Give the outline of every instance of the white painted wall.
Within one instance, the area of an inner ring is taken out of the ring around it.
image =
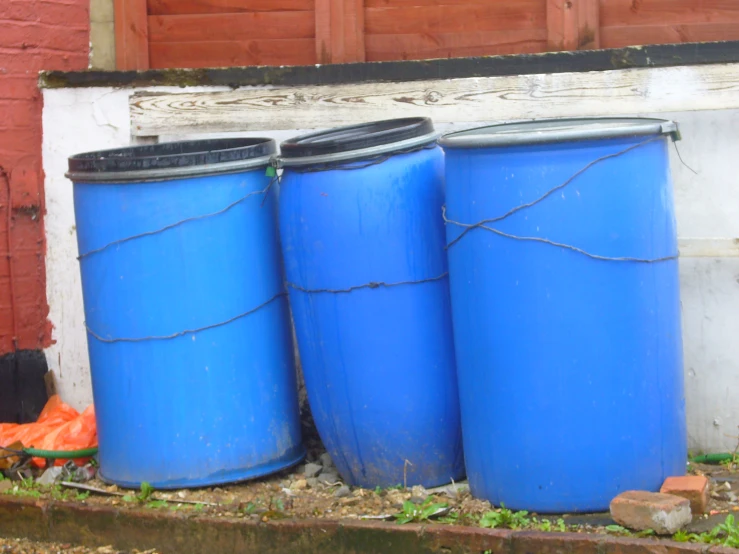
[[[47,291],[55,343],[46,352],[49,365],[57,374],[62,397],[79,409],[92,401],[77,253],[71,184],[64,176],[68,156],[80,152],[128,145],[130,141],[129,98],[134,90],[92,89],[44,89],[43,154],[46,177]],[[684,328],[686,390],[690,448],[708,451],[723,451],[734,448],[739,430],[739,403],[734,402],[734,395],[739,389],[739,355],[736,338],[739,331],[739,257],[683,257],[680,262]],[[644,114],[680,121],[683,139],[678,145],[682,157],[698,174],[694,174],[682,165],[673,150],[672,161],[679,232],[681,238],[712,238],[733,239],[739,235],[739,110],[718,110],[714,111]],[[282,130],[274,132],[249,132],[242,135],[269,135],[281,141],[304,130]],[[463,125],[437,124],[439,131],[475,126],[472,122]],[[205,135],[161,136],[165,140],[200,137]],[[185,92],[195,92],[199,89],[189,88]]]

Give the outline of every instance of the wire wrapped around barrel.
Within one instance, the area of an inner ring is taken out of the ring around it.
[[[119,239],[106,244],[101,247],[80,254],[77,259],[81,260],[93,254],[101,252],[112,246],[119,245],[137,239],[158,234],[187,223],[213,217],[225,213],[249,198],[258,195],[265,195],[262,204],[263,206],[267,194],[274,183],[278,181],[278,177],[274,176],[263,190],[251,192],[240,198],[223,208],[215,212],[187,218],[158,229]]]
[[[624,256],[605,256],[592,253],[572,245],[561,243],[540,237],[514,235],[489,226],[487,224],[499,222],[520,211],[531,207],[541,202],[556,192],[568,186],[578,177],[594,166],[606,160],[616,158],[649,143],[663,139],[663,135],[657,135],[614,153],[605,155],[590,162],[563,182],[549,190],[533,201],[514,207],[503,215],[485,219],[472,224],[463,223],[447,218],[446,211],[446,206],[442,206],[442,214],[445,224],[452,224],[462,228],[462,232],[445,246],[447,250],[459,242],[469,231],[479,228],[496,234],[503,237],[521,241],[530,241],[543,243],[557,247],[564,248],[597,260],[623,262],[654,263],[677,259],[679,254],[675,254],[653,258],[643,258]]]
[[[299,291],[307,293],[346,293],[365,288],[374,289],[383,287],[388,288],[399,286],[419,284],[438,281],[448,277],[448,271],[437,276],[418,280],[412,280],[388,283],[386,282],[369,282],[364,284],[352,286],[342,289],[309,289],[293,283],[287,283],[288,287],[292,288]]]
[[[156,340],[170,340],[184,335],[196,333],[223,326],[247,316],[268,305],[278,298],[286,295],[286,291],[280,291],[264,302],[251,309],[225,320],[194,329],[188,329],[167,335],[139,337],[105,337],[94,331],[85,323],[85,327],[89,335],[104,343],[135,342],[140,342]],[[218,211],[184,219],[156,230],[135,235],[113,241],[99,248],[94,249],[80,255],[78,259],[82,259],[93,254],[101,252],[112,246],[122,244],[136,239],[161,233],[189,222],[201,220],[223,214],[252,196],[265,195],[261,205],[263,206],[271,187],[279,179],[275,175],[263,190],[250,192]]]

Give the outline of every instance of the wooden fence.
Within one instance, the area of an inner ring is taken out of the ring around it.
[[[440,58],[623,47],[630,45],[739,40],[739,0],[115,0],[117,64],[119,69],[219,67],[262,65],[300,65],[368,61]]]

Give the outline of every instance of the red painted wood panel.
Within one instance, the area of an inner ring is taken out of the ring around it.
[[[149,15],[173,15],[219,13],[234,13],[268,11],[314,11],[314,0],[149,0],[148,9]]]
[[[513,2],[490,2],[486,4],[469,4],[461,2],[457,5],[420,6],[379,8],[366,8],[365,27],[367,35],[374,34],[445,33],[479,31],[533,29],[546,27],[546,0],[517,0]]]
[[[308,65],[316,63],[314,39],[288,39],[236,41],[186,42],[164,42],[151,44],[151,68],[183,68],[249,66],[264,65]]]
[[[575,50],[655,43],[735,39],[739,33],[739,0],[295,0],[148,0],[147,34],[152,67],[189,67],[272,64],[342,63],[346,62],[437,58],[537,52],[551,50]],[[142,0],[116,0],[117,4],[126,4],[130,19],[140,18]],[[128,31],[137,41],[135,47],[126,47],[130,58],[142,57],[141,34]]]
[[[316,56],[319,63],[341,63],[365,61],[365,19],[364,0],[315,0],[315,20]]]
[[[706,23],[724,23],[739,22],[739,0],[601,0],[601,27],[645,25],[666,26],[681,24]]]
[[[313,12],[257,12],[253,13],[156,16],[149,16],[149,38],[151,43],[166,42],[198,42],[271,39],[292,39],[313,38],[315,34]]]
[[[522,53],[536,53],[546,49],[547,35],[545,28],[520,31],[473,31],[465,33],[382,35],[368,35],[366,39],[366,56],[368,61],[384,61],[402,59],[425,59]]]
[[[459,6],[466,5],[478,5],[487,6],[496,5],[505,5],[506,3],[500,0],[365,0],[365,8],[388,8],[411,7]],[[507,5],[516,4],[518,0],[507,1]]]
[[[739,26],[735,23],[699,23],[701,24],[681,25],[632,26],[620,27],[606,27],[601,30],[601,47],[606,48],[620,48],[626,46],[656,44],[665,44],[689,42],[702,42],[732,40],[739,40]]]
[[[149,46],[147,12],[147,0],[114,0],[115,31],[116,37],[116,65],[118,70],[143,69],[149,69]]]
[[[548,42],[547,49],[551,51],[598,49],[600,44],[600,18],[599,14],[600,0],[547,0],[547,26]]]

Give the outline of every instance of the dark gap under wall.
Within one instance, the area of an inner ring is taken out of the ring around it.
[[[0,356],[0,422],[21,423],[35,422],[48,399],[44,377],[48,370],[46,359],[42,351],[38,350],[23,350]]]

